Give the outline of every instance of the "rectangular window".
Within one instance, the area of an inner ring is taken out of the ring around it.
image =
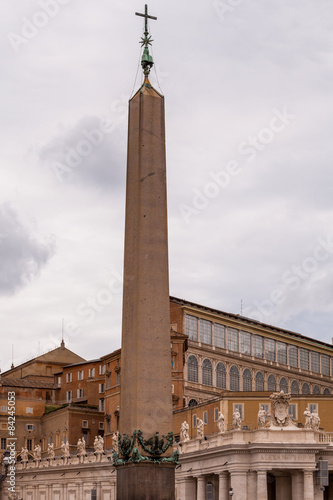
[[[295,421],[297,418],[297,405],[295,404],[289,404],[288,412],[290,416],[291,414],[293,418]]]
[[[1,412],[7,412],[7,406],[1,406]]]
[[[1,423],[0,427],[2,431],[3,430],[7,430],[8,428],[8,424],[6,423]]]
[[[78,371],[78,380],[83,380],[84,376],[84,371],[82,370],[80,371]]]
[[[51,435],[48,440],[48,443],[51,444],[53,443],[53,438]]]
[[[270,411],[270,406],[269,404],[261,403],[259,404],[259,408],[263,407],[263,408],[267,413],[268,415]],[[267,416],[266,417],[267,419]]]
[[[309,409],[310,413],[318,412],[318,405],[313,403],[311,404],[309,404]]]
[[[105,391],[105,385],[104,383],[100,383],[99,386],[99,393],[104,393]]]
[[[312,351],[311,352],[311,371],[316,373],[320,373],[320,357],[319,353]]]
[[[95,368],[91,368],[90,370],[89,368],[89,377],[95,377]]]
[[[111,420],[109,420],[111,419],[107,420],[107,433],[110,433],[111,431]]]
[[[218,419],[219,410],[220,409],[216,408],[214,410],[214,420],[215,422],[219,420]]]
[[[100,430],[104,430],[104,422],[99,422],[99,428]]]
[[[120,383],[120,372],[119,370],[116,374],[116,385],[119,385]]]
[[[34,431],[35,429],[35,425],[33,424],[26,424],[25,426],[25,430],[30,431]]]
[[[200,329],[200,342],[207,344],[212,344],[212,323],[209,321],[202,319],[200,319],[200,325],[199,323]]]
[[[58,376],[57,378],[57,382],[60,387],[61,385],[61,376]]]
[[[95,488],[91,490],[91,500],[97,500],[97,491]]]
[[[289,365],[293,367],[298,368],[298,349],[296,346],[290,345],[289,346]]]
[[[278,363],[285,364],[287,364],[287,346],[285,343],[281,342],[277,342],[277,359]]]
[[[187,334],[188,335],[190,340],[193,340],[198,341],[198,319],[195,317],[190,315],[186,315],[185,318],[185,334]]]
[[[236,329],[232,328],[227,328],[227,345],[229,350],[232,351],[237,352],[239,351],[238,344],[238,332]]]
[[[225,327],[222,325],[214,323],[214,344],[216,347],[225,348]]]
[[[31,407],[26,407],[26,413],[29,414],[33,414],[33,408]]]
[[[68,383],[72,382],[72,373],[67,373],[66,376],[66,383]]]
[[[77,389],[77,398],[82,398],[84,395],[84,391],[81,387],[81,389]]]
[[[193,415],[193,428],[197,428],[196,427],[197,416],[195,415]]]
[[[208,416],[207,411],[204,411],[203,414],[203,418],[204,424],[207,424],[208,422]]]
[[[1,448],[2,450],[6,450],[7,446],[6,438],[1,438]]]
[[[263,358],[263,337],[258,335],[253,335],[253,356],[259,358]]]
[[[265,338],[265,359],[271,361],[275,361],[276,357],[276,344],[274,340],[269,338]]]
[[[321,372],[323,375],[330,376],[330,360],[329,356],[325,355],[321,355]]]
[[[109,389],[111,386],[111,377],[112,376],[108,375],[106,377],[106,389]]]
[[[88,428],[88,421],[86,420],[82,420],[82,427],[84,428]]]
[[[99,399],[99,411],[102,412],[105,410],[105,400],[103,399]]]
[[[301,348],[300,349],[300,368],[305,370],[309,370],[309,351],[305,349]]]
[[[27,439],[26,442],[26,448],[29,450],[27,451],[32,451],[33,445],[33,440],[31,439]]]
[[[243,420],[244,418],[244,405],[242,404],[233,404],[233,412],[234,410],[234,413],[237,408],[240,414],[241,419]]]
[[[66,400],[69,404],[72,400],[72,391],[66,391]]]
[[[99,368],[99,374],[101,375],[105,374],[105,365],[100,365]]]
[[[241,331],[239,335],[240,349],[240,351],[242,354],[251,355],[251,334],[247,332],[243,332]]]

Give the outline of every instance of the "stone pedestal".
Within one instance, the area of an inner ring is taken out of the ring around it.
[[[117,500],[175,500],[175,466],[171,464],[157,464],[151,463],[147,464],[141,463],[136,464],[132,463],[126,465],[117,467]]]

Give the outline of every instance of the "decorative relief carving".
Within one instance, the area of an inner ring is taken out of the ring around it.
[[[270,414],[271,421],[270,423],[271,427],[277,427],[281,428],[289,426],[292,427],[297,427],[292,421],[292,415],[288,414],[289,405],[289,401],[291,397],[290,393],[286,394],[282,391],[278,393],[278,392],[271,394],[270,398],[272,402],[273,410],[271,416]]]

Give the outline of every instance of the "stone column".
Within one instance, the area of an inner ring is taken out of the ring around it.
[[[258,470],[257,473],[257,495],[256,500],[268,500],[267,485],[267,471],[265,470]]]
[[[206,480],[205,476],[199,476],[197,479],[197,500],[206,500]]]
[[[228,473],[226,472],[220,472],[219,475],[219,495],[218,500],[229,500],[228,493]]]
[[[247,471],[230,471],[231,479],[231,487],[233,488],[234,496],[235,500],[247,500]]]
[[[252,471],[248,473],[247,480],[248,487],[247,490],[248,494],[248,498],[249,500],[258,498],[257,497],[257,476],[255,472]]]
[[[304,500],[313,500],[314,498],[314,482],[313,471],[304,470],[304,497],[303,495]]]
[[[303,478],[301,472],[297,471],[296,471],[292,473],[292,499],[295,500],[303,500]]]

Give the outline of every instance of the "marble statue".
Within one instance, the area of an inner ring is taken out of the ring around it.
[[[118,435],[119,435],[118,431],[114,433],[113,432],[112,439],[112,449],[117,453],[119,453],[118,439]]]
[[[27,462],[28,460],[28,449],[23,447],[21,451],[21,456],[22,462]]]
[[[202,419],[198,418],[197,419],[197,438],[199,439],[203,439],[204,437],[204,423]]]
[[[305,420],[305,424],[304,428],[307,429],[311,429],[312,427],[312,414],[309,410],[309,408],[308,406],[304,412]]]
[[[312,414],[311,422],[312,426],[312,428],[314,431],[318,431],[319,430],[320,420],[319,416],[316,410]]]
[[[224,415],[220,412],[218,412],[218,417],[217,424],[219,431],[219,433],[223,433],[225,430],[225,422]]]
[[[64,442],[61,444],[61,448],[63,453],[64,458],[69,458],[70,454],[69,448],[69,444],[68,442]]]
[[[189,435],[189,425],[186,420],[181,424],[180,435],[180,441],[185,443],[186,442],[190,440]]]
[[[48,446],[48,448],[47,453],[48,451],[48,456],[50,459],[54,459],[55,455],[54,449],[54,445],[53,443],[49,443]]]
[[[240,430],[241,428],[241,422],[242,422],[240,413],[238,409],[236,408],[233,414],[233,425],[236,430]]]
[[[41,447],[40,445],[36,445],[34,449],[33,455],[34,453],[34,459],[37,461],[41,460]]]
[[[85,448],[86,444],[84,439],[79,438],[78,442],[77,443],[77,448],[78,454],[79,456],[83,456],[86,455],[86,451]]]
[[[94,445],[95,453],[98,454],[103,454],[104,448],[104,440],[102,436],[96,436],[94,441]]]
[[[267,412],[268,411],[264,410],[263,406],[261,406],[258,412],[257,422],[258,424],[258,428],[262,428],[264,427],[266,423]]]

